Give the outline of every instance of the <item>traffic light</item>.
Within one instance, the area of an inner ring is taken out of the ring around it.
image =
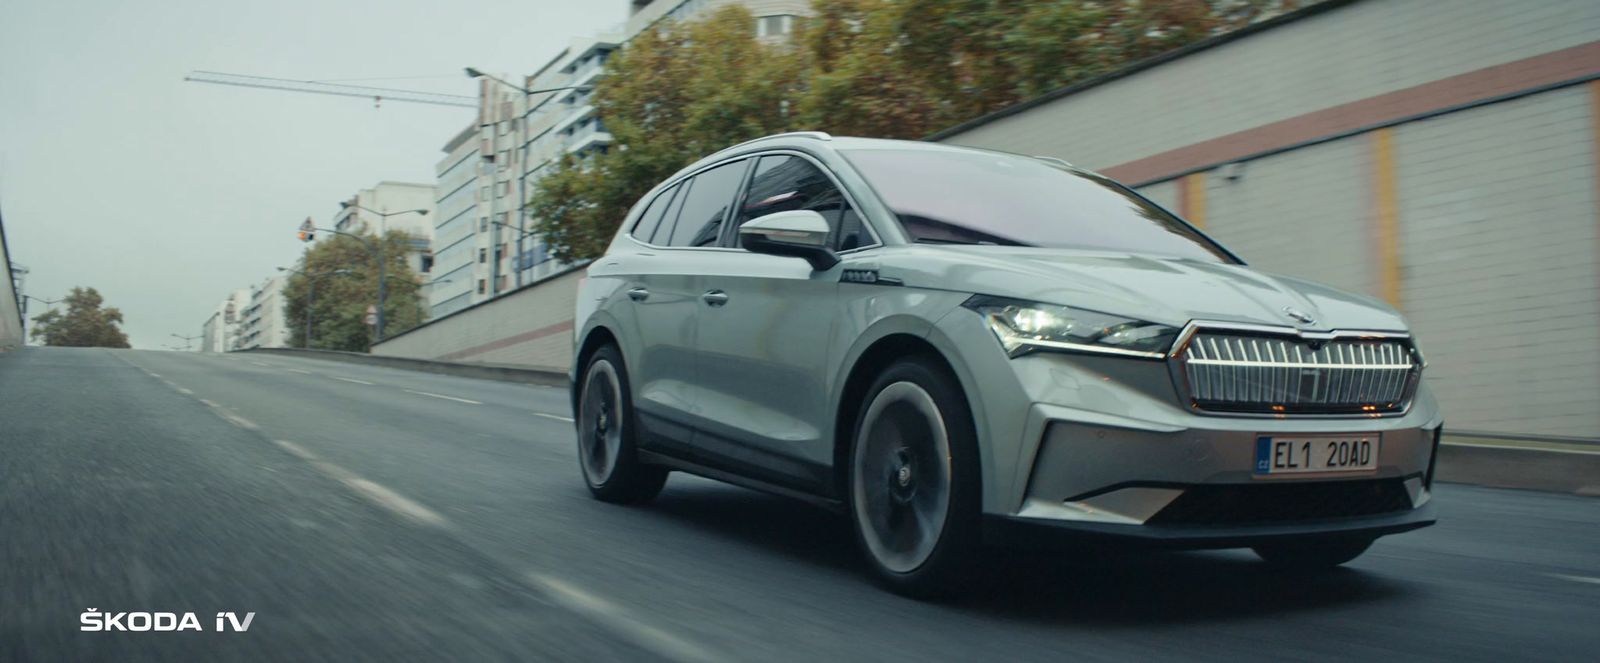
[[[314,224],[311,218],[307,217],[300,227],[298,233],[299,239],[304,242],[309,242],[314,239],[315,229]]]

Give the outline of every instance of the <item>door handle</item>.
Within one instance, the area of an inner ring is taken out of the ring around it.
[[[635,287],[627,291],[629,298],[635,301],[645,301],[649,296],[649,291],[642,287]]]
[[[729,299],[728,294],[720,290],[712,290],[702,294],[702,299],[709,305],[713,307],[719,307],[725,305]]]

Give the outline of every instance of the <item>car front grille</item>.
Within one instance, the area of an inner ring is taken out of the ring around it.
[[[1191,336],[1178,357],[1182,383],[1195,407],[1203,410],[1221,412],[1344,414],[1390,413],[1403,409],[1421,366],[1406,339],[1386,337],[1339,337],[1323,340],[1274,335],[1202,330]]]
[[[1310,521],[1379,515],[1412,509],[1411,499],[1401,479],[1201,485],[1192,486],[1148,520],[1146,524],[1169,525],[1242,525]]]

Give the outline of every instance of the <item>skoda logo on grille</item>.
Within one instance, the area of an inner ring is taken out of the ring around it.
[[[1282,309],[1285,314],[1292,319],[1303,324],[1311,324],[1315,322],[1315,318],[1309,314],[1295,308],[1286,306]]]

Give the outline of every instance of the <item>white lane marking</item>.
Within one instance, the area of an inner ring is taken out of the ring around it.
[[[308,375],[314,374],[310,371],[300,369],[292,368],[287,368],[288,371],[291,372]]]
[[[1600,578],[1584,576],[1579,576],[1555,573],[1547,573],[1546,575],[1550,577],[1575,582],[1600,585]]]
[[[603,598],[548,575],[533,572],[526,575],[532,583],[548,592],[554,600],[567,608],[590,617],[637,645],[675,661],[719,661],[724,659],[703,648],[675,636],[655,626],[645,623],[619,606]]]
[[[533,414],[540,417],[552,419],[570,423],[574,421],[574,419],[567,417],[556,415],[539,412],[534,412]]]
[[[316,470],[348,487],[369,501],[406,519],[430,526],[441,527],[448,525],[448,521],[438,513],[377,483],[364,478],[330,462],[322,460],[311,452],[287,440],[273,440],[276,444],[290,453],[310,463]]]
[[[248,363],[258,366],[265,367],[271,367],[271,365],[266,363],[252,361]]]
[[[421,391],[407,390],[402,390],[409,393],[437,398],[470,404],[481,405],[482,403],[478,401],[450,396]]]
[[[374,385],[374,383],[362,380],[350,378],[341,377],[337,376],[329,376],[333,379],[353,383],[367,385]]]
[[[1564,449],[1541,448],[1537,447],[1505,446],[1500,445],[1453,442],[1441,442],[1445,446],[1453,446],[1498,449],[1510,450],[1514,451],[1521,450],[1568,454],[1591,455],[1600,455],[1600,450]]]
[[[193,391],[186,388],[180,387],[175,387],[178,392],[185,395],[193,395],[194,393]]]
[[[150,376],[158,378],[159,378],[163,377],[159,374],[147,371],[146,371]]]
[[[250,430],[259,430],[259,426],[249,420],[227,411],[219,408],[216,411],[219,416],[238,427]]]
[[[209,407],[217,415],[232,424],[238,427],[250,430],[259,430],[259,426],[249,420],[244,418],[229,411],[224,407],[218,403],[202,398],[199,401]]]
[[[311,461],[316,460],[318,458],[298,445],[286,440],[273,440],[275,444],[303,460]]]

